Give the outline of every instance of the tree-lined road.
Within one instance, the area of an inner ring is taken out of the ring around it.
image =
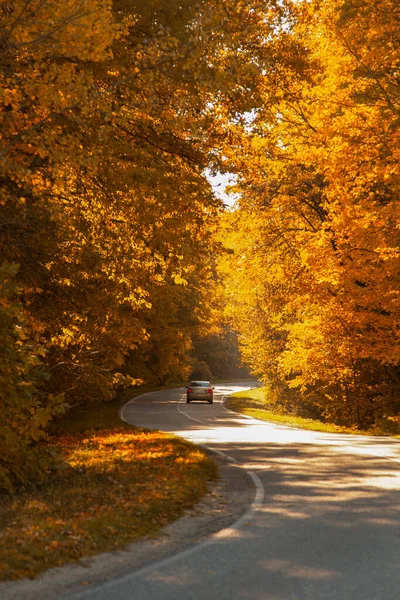
[[[181,553],[72,597],[101,600],[201,600],[205,598],[225,600],[398,600],[400,596],[400,442],[391,439],[341,435],[305,431],[258,421],[227,411],[222,400],[226,393],[246,386],[242,384],[217,385],[214,405],[194,402],[186,405],[184,388],[146,394],[133,400],[124,407],[121,416],[128,422],[138,426],[172,432],[196,443],[203,444],[229,457],[244,469],[252,473],[248,484],[254,486],[254,505],[240,521],[201,544]]]

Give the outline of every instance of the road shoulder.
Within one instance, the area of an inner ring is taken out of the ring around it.
[[[105,553],[71,564],[49,570],[42,575],[33,580],[24,579],[17,582],[8,582],[0,584],[0,595],[3,600],[55,600],[72,595],[90,586],[95,586],[166,558],[201,543],[211,535],[231,525],[243,515],[252,503],[254,495],[254,489],[245,470],[212,453],[211,455],[219,467],[221,478],[210,485],[210,491],[196,506],[179,519],[161,531],[156,538],[135,542],[123,550]]]

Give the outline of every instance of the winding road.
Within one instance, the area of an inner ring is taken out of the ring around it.
[[[197,402],[186,404],[184,388],[146,394],[131,401],[120,411],[123,419],[138,426],[171,432],[222,454],[248,473],[248,485],[253,487],[253,504],[238,521],[205,541],[170,557],[69,597],[74,599],[123,600],[400,600],[400,442],[389,438],[340,435],[306,431],[263,422],[233,413],[224,407],[224,395],[247,386],[243,383],[216,385],[214,405]]]

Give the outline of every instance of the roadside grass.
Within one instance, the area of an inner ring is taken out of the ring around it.
[[[372,435],[377,436],[382,435],[389,436],[400,439],[400,435],[388,432],[386,429],[377,427],[369,430],[361,430],[354,427],[347,427],[325,422],[320,420],[302,417],[293,415],[285,411],[283,407],[277,408],[269,399],[270,390],[264,387],[234,393],[227,398],[225,404],[231,410],[260,420],[273,422],[293,427],[309,430],[333,433],[341,433],[357,435]]]
[[[99,553],[120,548],[139,538],[155,536],[162,527],[176,519],[197,502],[207,491],[209,482],[218,478],[218,467],[202,450],[190,443],[168,434],[140,429],[123,423],[118,416],[119,403],[115,402],[72,414],[59,424],[58,431],[48,442],[48,449],[59,454],[61,467],[50,475],[46,484],[39,489],[21,492],[13,498],[0,498],[0,580],[14,580],[27,577],[32,578],[44,570]]]

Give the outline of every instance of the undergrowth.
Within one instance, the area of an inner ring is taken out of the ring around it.
[[[342,433],[362,435],[390,435],[396,438],[400,438],[400,430],[399,434],[389,431],[382,425],[366,430],[361,430],[354,427],[347,427],[297,414],[292,414],[296,411],[307,413],[301,405],[294,406],[293,401],[286,406],[284,402],[279,402],[274,394],[266,387],[263,387],[234,393],[226,400],[226,406],[232,410],[261,420],[274,422],[289,426],[310,430],[334,433]]]
[[[207,491],[209,481],[218,477],[216,465],[202,450],[186,441],[164,433],[139,429],[121,422],[118,416],[118,405],[112,403],[77,412],[64,418],[48,443],[48,450],[58,454],[59,466],[40,487],[18,492],[14,497],[2,498],[0,505],[0,580],[9,580],[35,576],[46,569],[102,552],[120,548],[141,537],[155,535],[163,526],[179,517],[186,509],[193,506]]]

